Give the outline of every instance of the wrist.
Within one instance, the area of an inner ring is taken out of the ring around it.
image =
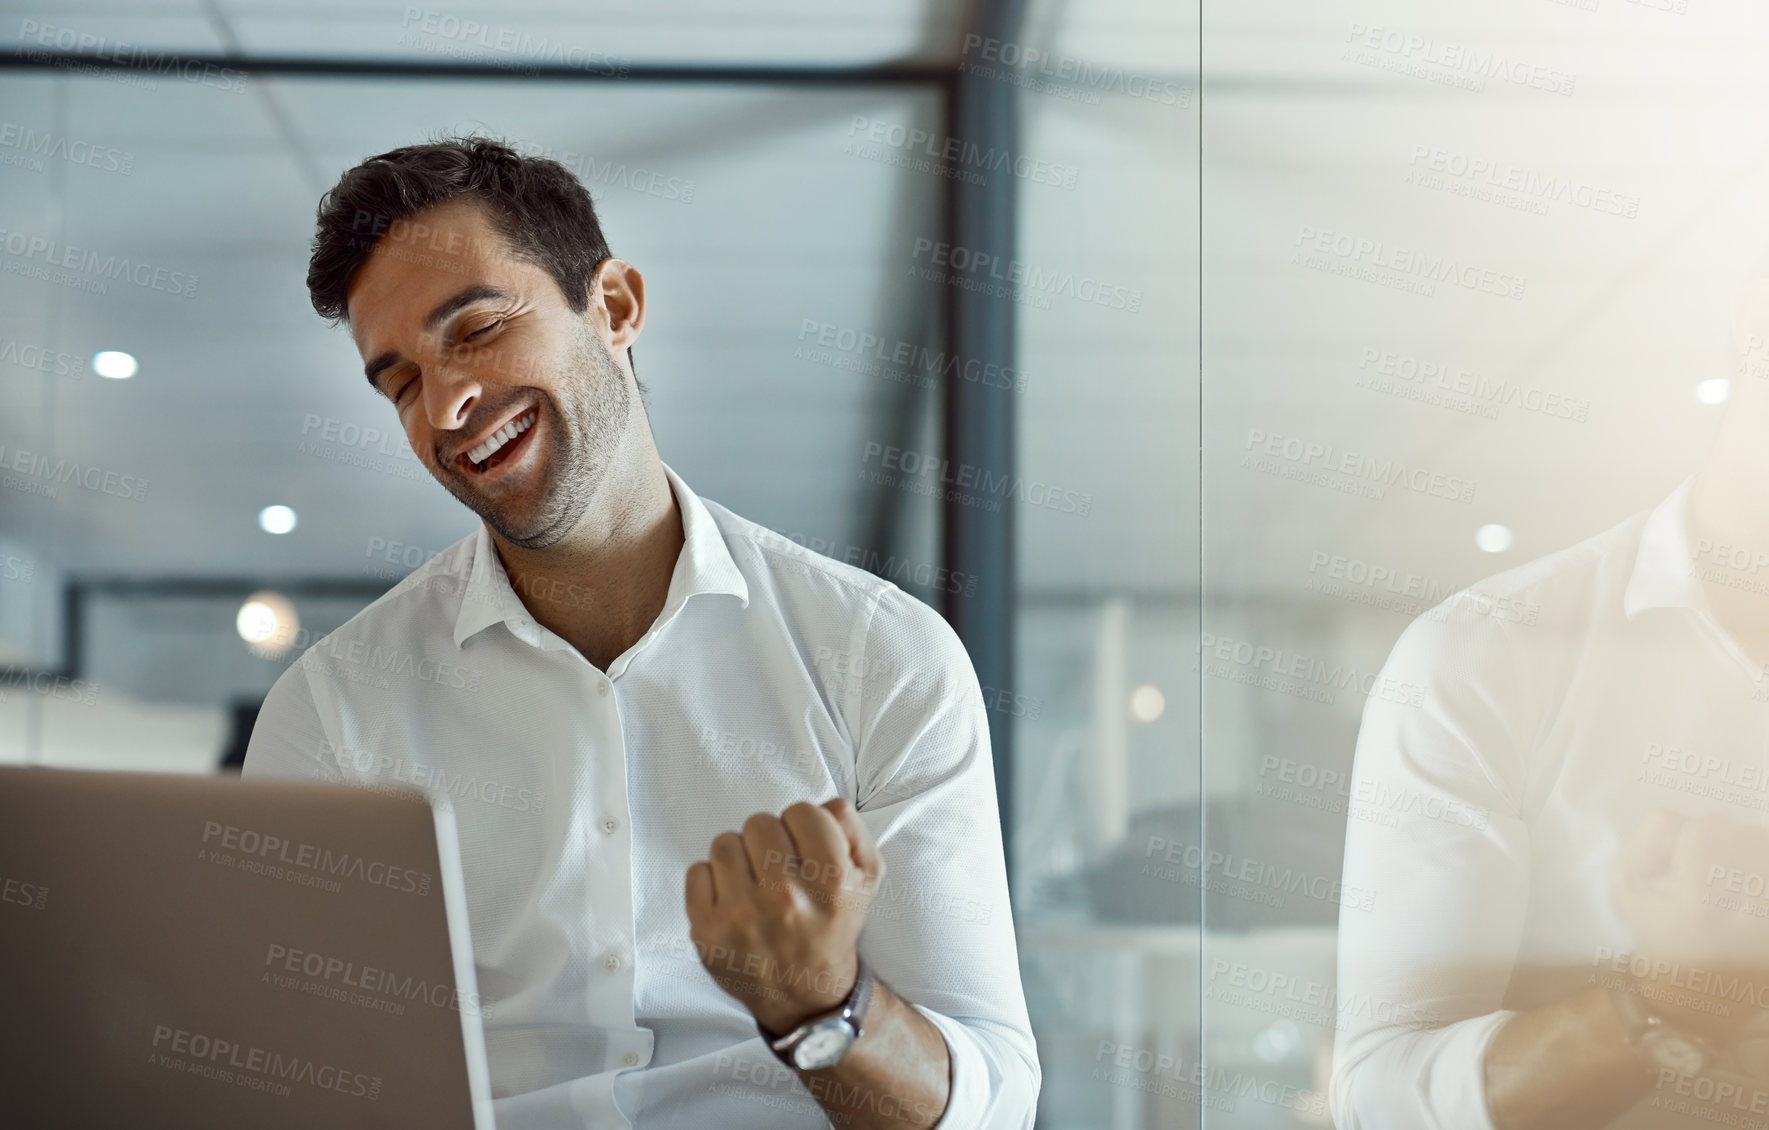
[[[1624,1042],[1644,1063],[1657,1070],[1669,1070],[1681,1075],[1698,1075],[1714,1066],[1723,1052],[1726,1034],[1700,1022],[1707,1014],[1664,1001],[1665,994],[1641,992],[1638,985],[1609,988],[1610,1004]],[[1687,1017],[1693,1015],[1698,1023],[1689,1023]]]
[[[775,1037],[785,1035],[812,1018],[838,1008],[848,998],[858,977],[858,955],[856,951],[848,954],[845,959],[816,975],[799,978],[788,976],[786,984],[769,991],[764,988],[763,998],[751,1006],[751,1013],[762,1031]]]
[[[874,992],[875,980],[869,968],[856,954],[854,979],[847,994],[832,1008],[808,1017],[786,1032],[771,1031],[758,1019],[758,1031],[773,1054],[789,1067],[803,1071],[819,1071],[835,1066],[861,1038]]]

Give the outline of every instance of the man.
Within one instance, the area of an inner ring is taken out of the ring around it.
[[[1030,1127],[1040,1078],[1018,974],[981,690],[959,640],[933,611],[887,582],[819,556],[698,496],[659,458],[629,357],[647,312],[641,272],[608,252],[587,192],[565,169],[482,138],[398,148],[352,168],[322,200],[308,283],[318,313],[347,322],[373,388],[390,401],[414,453],[484,523],[306,652],[267,695],[246,758],[245,775],[431,788],[454,796],[499,1128],[528,1127]]]
[[[1574,547],[1492,578],[1406,629],[1384,672],[1428,688],[1422,705],[1369,702],[1358,739],[1352,791],[1402,814],[1393,827],[1355,820],[1348,829],[1344,880],[1375,891],[1374,911],[1340,916],[1339,996],[1376,1003],[1338,1033],[1330,1101],[1340,1129],[1764,1126],[1769,1120],[1769,686],[1769,389],[1759,365],[1742,366],[1718,438],[1701,469],[1657,507]],[[1736,346],[1757,361],[1769,333],[1769,281],[1752,286],[1736,326]]]

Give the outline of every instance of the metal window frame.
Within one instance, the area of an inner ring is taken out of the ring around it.
[[[676,84],[732,84],[798,87],[929,86],[939,92],[945,136],[985,152],[1016,152],[1018,116],[1015,86],[968,71],[962,55],[953,68],[904,62],[850,67],[644,63],[611,75],[564,65],[528,65],[518,71],[488,63],[393,59],[346,59],[242,54],[133,53],[125,58],[19,48],[0,53],[0,72],[128,71],[153,69],[169,54],[188,64],[295,78],[377,78],[397,80],[547,80]],[[981,581],[971,596],[943,591],[941,611],[968,651],[985,695],[1000,824],[1011,872],[1014,769],[1012,715],[998,704],[1013,701],[1015,563],[1013,490],[1000,494],[954,485],[941,500],[941,555],[945,569]],[[0,667],[0,677],[13,679],[46,673],[76,679],[84,668],[85,602],[95,593],[169,596],[245,594],[267,586],[294,593],[375,596],[386,590],[349,578],[266,579],[181,577],[133,579],[69,577],[64,590],[61,670]],[[946,466],[970,470],[973,481],[1012,484],[1016,468],[1014,391],[965,380],[942,381],[940,430]],[[977,185],[958,177],[942,177],[942,241],[1002,264],[1014,261],[1017,214],[1014,177],[986,177]],[[1016,321],[1012,298],[947,282],[943,297],[945,356],[1014,368]],[[978,0],[966,31],[985,38],[1013,42],[1024,19],[1024,0]]]

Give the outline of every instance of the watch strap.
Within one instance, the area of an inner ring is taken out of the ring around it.
[[[793,1056],[793,1049],[817,1026],[838,1019],[846,1020],[853,1030],[856,1043],[863,1032],[863,1023],[873,995],[875,976],[863,957],[856,954],[856,977],[846,997],[834,1009],[810,1017],[784,1035],[775,1035],[757,1022],[757,1028],[766,1045],[786,1066],[797,1069]]]
[[[1699,1054],[1705,1067],[1712,1064],[1719,1058],[1719,1052],[1710,1041],[1699,1035],[1667,1021],[1647,1004],[1639,995],[1627,989],[1612,988],[1609,995],[1627,1025],[1626,1042],[1644,1054],[1651,1055],[1650,1042],[1659,1036],[1673,1038],[1687,1045]]]

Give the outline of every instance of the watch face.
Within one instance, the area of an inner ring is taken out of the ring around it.
[[[846,1020],[835,1020],[812,1028],[793,1049],[792,1056],[796,1066],[804,1070],[817,1070],[831,1066],[841,1059],[856,1039],[851,1025]]]
[[[1660,1031],[1649,1034],[1642,1042],[1649,1055],[1658,1066],[1685,1075],[1698,1075],[1706,1063],[1707,1056],[1700,1046],[1677,1033]]]

